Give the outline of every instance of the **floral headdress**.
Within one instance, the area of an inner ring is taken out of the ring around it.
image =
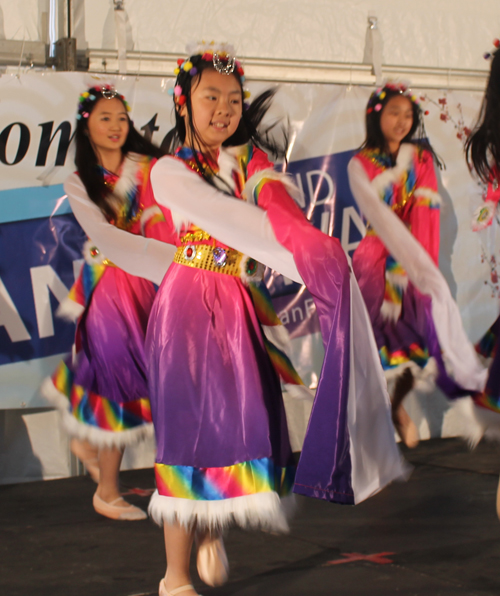
[[[201,61],[212,63],[215,70],[220,74],[229,75],[236,71],[242,84],[245,80],[244,71],[239,60],[236,59],[234,49],[232,45],[225,43],[218,44],[213,41],[209,43],[203,41],[200,43],[192,43],[187,45],[186,50],[189,57],[187,59],[181,58],[177,59],[177,66],[174,71],[176,78],[176,83],[173,89],[169,89],[169,93],[173,95],[175,104],[181,107],[186,101],[186,96],[183,94],[182,83],[186,76],[194,77],[199,71],[199,66]],[[244,98],[247,99],[250,95],[249,91],[244,89]]]
[[[107,84],[108,85],[95,86],[88,89],[80,95],[78,102],[78,108],[76,117],[78,121],[83,118],[88,118],[92,110],[96,100],[102,98],[110,100],[116,98],[120,99],[123,103],[127,111],[130,112],[130,107],[124,96],[118,93],[114,86]]]
[[[398,93],[407,97],[410,101],[418,106],[419,104],[419,99],[409,87],[406,83],[395,81],[388,81],[383,86],[376,89],[371,95],[367,105],[367,115],[374,111],[377,112],[381,111],[388,91]]]

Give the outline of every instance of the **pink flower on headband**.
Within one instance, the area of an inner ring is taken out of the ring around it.
[[[180,85],[176,85],[174,88],[174,94],[175,96],[179,96],[182,95],[182,89]]]
[[[374,109],[377,113],[378,112],[382,109],[382,105],[383,104],[379,103],[375,105]]]

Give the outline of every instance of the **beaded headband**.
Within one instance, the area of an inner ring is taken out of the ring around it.
[[[368,114],[372,113],[373,111],[378,112],[382,110],[383,105],[383,101],[387,95],[387,91],[396,92],[408,98],[413,104],[419,105],[418,97],[413,92],[405,83],[393,81],[390,81],[385,83],[382,87],[377,88],[371,95],[366,110]]]
[[[242,84],[245,80],[244,71],[239,60],[236,59],[233,46],[225,43],[217,44],[213,41],[209,43],[203,41],[200,43],[187,44],[186,51],[189,57],[186,59],[181,58],[177,60],[177,66],[174,71],[177,78],[175,87],[168,92],[174,96],[174,102],[180,106],[184,105],[186,101],[186,97],[182,92],[182,87],[179,83],[179,77],[186,73],[192,77],[198,74],[198,70],[193,62],[197,63],[201,60],[212,63],[215,70],[220,74],[229,75],[236,71]],[[244,90],[244,98],[247,99],[250,95],[249,90]]]
[[[83,118],[88,118],[92,109],[94,103],[98,98],[111,99],[117,98],[121,100],[128,112],[130,112],[130,107],[124,96],[118,93],[114,86],[108,84],[103,86],[95,86],[90,88],[79,96],[76,119],[79,120]]]
[[[493,42],[494,49],[490,52],[486,52],[483,54],[483,58],[487,60],[488,60],[492,59],[493,55],[494,54],[496,50],[500,48],[500,40],[498,39],[494,39]]]

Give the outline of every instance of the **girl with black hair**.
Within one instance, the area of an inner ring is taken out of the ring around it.
[[[339,242],[312,227],[290,195],[296,191],[283,173],[276,172],[263,149],[280,154],[280,148],[262,122],[274,92],[267,92],[245,107],[244,72],[230,48],[211,44],[190,49],[190,59],[180,61],[173,93],[176,125],[167,140],[167,147],[176,154],[159,159],[151,174],[153,192],[172,234],[168,241],[177,247],[174,261],[161,284],[151,312],[146,341],[150,395],[157,442],[156,473],[157,488],[148,511],[164,529],[168,571],[159,586],[160,595],[196,594],[190,580],[189,561],[193,539],[198,541],[197,565],[201,579],[211,585],[221,584],[227,577],[227,563],[220,532],[231,523],[277,531],[288,529],[284,505],[292,489],[301,494],[342,503],[358,503],[405,473],[401,458],[396,448],[383,376],[362,299]],[[297,472],[291,454],[279,377],[293,395],[307,395],[285,352],[285,332],[262,285],[262,263],[309,287],[317,306],[326,356]]]
[[[393,420],[398,433],[407,446],[415,447],[419,439],[417,429],[402,405],[402,401],[415,385],[425,391],[431,390],[435,382],[450,397],[460,397],[484,384],[484,372],[464,331],[457,306],[453,300],[446,282],[438,268],[439,252],[439,198],[434,162],[439,162],[425,135],[422,112],[416,97],[405,84],[389,82],[372,93],[366,108],[366,140],[348,166],[349,179],[354,198],[368,222],[366,234],[353,255],[353,268],[370,315],[382,364],[387,378],[390,382]]]
[[[491,225],[495,216],[498,222],[498,206],[500,197],[500,49],[484,56],[491,59],[490,75],[476,126],[466,142],[466,157],[470,169],[476,172],[482,182],[487,185],[485,201],[474,213],[472,227],[474,231],[480,231]],[[474,430],[469,438],[475,445],[483,435],[500,438],[500,316],[478,344],[478,351],[486,357],[492,357],[484,389],[473,394],[472,416],[476,423]],[[496,502],[497,515],[500,519],[500,485],[499,483]],[[500,45],[498,39],[493,42],[497,49]]]
[[[74,214],[89,238],[84,247],[85,262],[79,276],[68,297],[61,305],[58,314],[78,322],[72,358],[62,362],[51,379],[46,379],[43,390],[46,396],[61,409],[65,426],[72,437],[71,449],[81,459],[98,485],[92,503],[97,512],[112,519],[137,520],[147,517],[144,511],[128,503],[121,497],[118,476],[124,448],[153,434],[147,388],[144,343],[147,321],[155,294],[154,282],[160,283],[169,260],[167,244],[144,238],[142,232],[160,239],[163,219],[158,209],[148,202],[149,169],[165,153],[143,138],[134,128],[128,116],[128,103],[108,84],[91,88],[80,95],[75,136],[77,172],[66,180],[65,189]],[[105,258],[105,248],[108,244],[128,254],[128,274]]]

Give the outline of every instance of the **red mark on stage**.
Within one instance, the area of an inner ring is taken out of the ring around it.
[[[143,497],[148,497],[152,495],[155,489],[151,489],[131,488],[127,488],[126,491],[122,492],[121,493],[122,496],[133,495],[135,495]]]
[[[393,552],[381,552],[383,553],[369,554],[367,555],[359,553],[342,553],[342,556],[347,558],[342,559],[334,560],[326,562],[323,566],[328,566],[349,563],[357,561],[367,561],[378,564],[383,565],[387,564],[391,564],[394,562],[386,556],[397,554]]]

